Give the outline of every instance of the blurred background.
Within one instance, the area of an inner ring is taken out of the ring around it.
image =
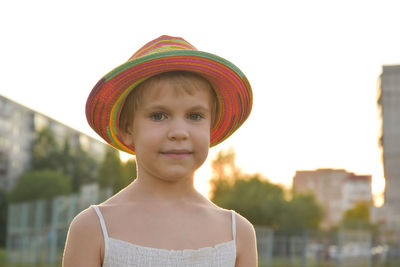
[[[246,123],[232,137],[210,150],[209,158],[196,174],[195,185],[200,192],[222,207],[235,210],[249,219],[256,227],[260,266],[400,266],[400,73],[400,4],[396,1],[293,1],[226,1],[119,1],[17,1],[0,3],[1,44],[0,51],[0,266],[59,266],[69,225],[75,215],[92,204],[100,203],[134,180],[136,176],[135,158],[118,152],[104,143],[87,124],[84,109],[88,94],[99,79],[113,68],[123,63],[146,42],[164,34],[183,37],[199,49],[222,56],[238,65],[252,84],[254,96],[253,111]]]

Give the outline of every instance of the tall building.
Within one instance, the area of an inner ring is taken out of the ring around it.
[[[322,228],[326,229],[338,224],[342,219],[344,212],[354,207],[355,204],[359,202],[368,202],[372,201],[371,184],[371,175],[357,175],[341,169],[317,169],[319,170],[301,171],[297,171],[293,179],[293,188],[295,193],[311,193],[315,195],[316,199],[323,207],[325,214],[322,224]]]
[[[15,184],[19,176],[30,167],[32,146],[36,132],[44,127],[48,127],[54,132],[55,137],[59,144],[62,144],[67,137],[72,148],[79,145],[86,151],[100,159],[105,151],[106,145],[101,142],[44,115],[28,108],[0,95],[0,189],[10,190]]]
[[[383,66],[378,88],[378,104],[380,108],[380,114],[382,122],[380,145],[381,145],[385,180],[386,180],[384,211],[384,219],[387,224],[399,227],[400,225],[400,65],[387,65]]]

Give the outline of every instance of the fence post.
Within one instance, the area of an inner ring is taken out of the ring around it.
[[[307,252],[308,236],[308,232],[306,231],[303,232],[302,245],[302,267],[307,267]]]
[[[28,223],[29,219],[28,218],[29,208],[29,203],[26,202],[21,204],[21,214],[19,226],[19,232],[21,239],[21,245],[22,249],[21,258],[19,259],[19,263],[31,263],[30,260],[29,250],[30,232],[28,227]]]
[[[336,260],[336,267],[340,267],[341,265],[342,249],[342,231],[339,230],[337,234],[337,243]]]
[[[272,267],[273,263],[273,259],[274,241],[274,230],[272,229],[269,230],[268,238],[267,255],[267,267]]]
[[[51,224],[49,229],[48,236],[50,246],[49,253],[49,264],[55,264],[56,262],[57,248],[57,226],[58,210],[59,198],[54,198],[52,201],[51,220]]]
[[[78,208],[79,203],[78,200],[78,196],[75,194],[73,194],[69,196],[69,205],[68,209],[67,220],[66,225],[67,223],[67,228],[69,228],[69,226],[73,219],[79,211],[79,206]]]
[[[373,241],[374,240],[373,235],[371,229],[369,232],[369,262],[368,267],[372,267],[373,265],[373,253],[372,255]]]
[[[36,246],[38,247],[37,254],[38,262],[36,263],[42,263],[45,261],[46,251],[46,243],[43,234],[46,228],[46,224],[45,220],[46,212],[45,208],[46,206],[46,201],[44,200],[39,200],[36,202],[35,223],[35,231],[37,242],[40,244]]]
[[[290,260],[290,264],[292,267],[295,263],[296,259],[296,246],[297,240],[296,236],[291,236],[289,234],[287,238],[288,242],[288,256]]]
[[[16,222],[15,218],[14,218],[17,213],[16,211],[17,207],[15,204],[8,204],[7,213],[7,226],[6,247],[6,252],[7,250],[6,257],[6,262],[9,263],[15,263],[15,242],[13,234],[15,233],[15,228]]]

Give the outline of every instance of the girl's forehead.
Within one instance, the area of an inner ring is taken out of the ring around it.
[[[183,91],[178,94],[173,90],[175,89],[170,87],[168,88],[164,88],[161,92],[153,89],[148,91],[143,97],[140,106],[145,109],[159,108],[163,107],[183,109],[190,109],[194,107],[202,107],[206,109],[211,109],[212,104],[212,97],[210,92],[204,91],[196,91],[192,94]]]
[[[143,90],[142,95],[143,100],[150,101],[159,100],[164,98],[168,96],[178,97],[187,96],[197,96],[201,95],[205,93],[211,96],[210,88],[208,87],[197,84],[183,83],[175,83],[168,80],[162,80],[152,84]]]

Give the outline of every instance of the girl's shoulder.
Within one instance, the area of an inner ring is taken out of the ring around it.
[[[239,213],[233,210],[230,210],[219,207],[214,207],[216,208],[210,208],[211,213],[215,213],[213,214],[221,218],[229,218],[229,220],[234,220],[237,236],[238,239],[242,244],[250,242],[255,241],[255,231],[253,225],[243,216]]]
[[[247,244],[252,242],[255,241],[255,231],[253,225],[243,216],[238,213],[235,212],[236,221],[237,237],[243,244]]]
[[[90,206],[75,216],[71,223],[69,231],[73,230],[74,231],[84,234],[89,235],[93,234],[98,235],[98,233],[101,233],[101,228],[98,222],[100,220],[99,219],[94,209]],[[94,227],[94,225],[98,226],[99,227]]]
[[[102,232],[100,224],[98,222],[98,218],[93,208],[89,207],[78,214],[72,221],[69,228],[66,244],[65,246],[63,262],[64,266],[101,266],[101,252],[104,251],[104,246],[102,240]]]
[[[237,255],[237,261],[236,266],[257,266],[257,247],[255,231],[254,226],[243,216],[235,212],[236,222],[236,233]]]
[[[225,216],[231,216],[233,212],[236,226],[236,231],[238,235],[238,238],[242,239],[246,239],[250,237],[255,236],[255,231],[253,225],[243,216],[239,213],[233,210],[224,209],[224,208],[217,207],[216,211],[221,214],[225,214]]]
[[[215,213],[216,214],[222,215],[226,217],[232,216],[232,212],[235,216],[235,220],[236,224],[238,230],[247,232],[251,232],[254,231],[254,228],[252,224],[243,216],[239,213],[234,210],[232,210],[226,209],[215,205],[211,207],[210,205],[209,209],[210,211]]]
[[[236,266],[240,267],[245,266],[257,266],[257,252],[256,237],[254,228],[252,224],[243,216],[239,213],[235,211],[229,210],[217,206],[213,209],[216,216],[226,218],[230,216],[232,217],[232,226],[236,236],[237,256]]]

